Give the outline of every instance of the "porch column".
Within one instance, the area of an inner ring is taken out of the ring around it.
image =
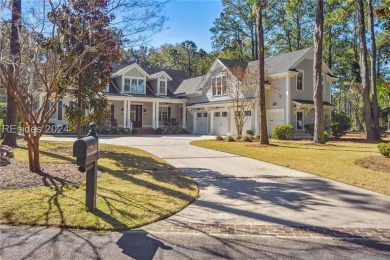
[[[131,112],[131,102],[132,101],[128,100],[127,105],[127,109],[128,113],[127,120],[128,121],[127,128],[130,128],[128,129],[132,130],[132,123],[130,118]]]
[[[156,102],[153,102],[152,105],[152,126],[155,130],[156,128]]]
[[[186,129],[186,106],[184,103],[182,108],[183,110],[182,114],[183,112],[182,122],[183,120],[182,124],[182,128],[185,129]]]
[[[290,124],[290,113],[291,101],[290,103],[291,96],[289,95],[290,93],[290,76],[288,75],[286,79],[287,82],[286,87],[286,108],[285,115],[285,124]]]
[[[210,113],[209,117],[210,123],[210,129],[209,133],[212,134],[214,134],[213,130],[214,124],[214,119],[212,109],[210,109]]]
[[[156,124],[156,129],[159,128],[159,102],[156,102],[156,116],[155,120]]]
[[[126,120],[127,110],[127,102],[125,99],[123,102],[123,126],[124,128],[128,127],[125,125],[127,124]]]

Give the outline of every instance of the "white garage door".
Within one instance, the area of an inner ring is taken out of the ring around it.
[[[195,120],[196,122],[195,133],[198,134],[208,134],[208,113],[204,111],[205,112],[196,112],[196,116]]]
[[[271,137],[273,128],[278,125],[284,124],[284,110],[282,109],[276,109],[272,110],[267,110],[267,128],[268,136]]]
[[[213,113],[213,134],[216,135],[226,135],[228,132],[228,112],[224,111],[217,111]]]

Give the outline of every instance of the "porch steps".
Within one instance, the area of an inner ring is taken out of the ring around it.
[[[148,135],[155,134],[155,130],[152,128],[134,128],[137,130],[137,134],[142,135]]]

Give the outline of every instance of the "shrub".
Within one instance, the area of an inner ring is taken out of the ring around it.
[[[110,130],[110,134],[118,134],[118,129],[114,128]]]
[[[231,135],[227,135],[226,140],[228,142],[234,142],[235,140],[233,136]]]
[[[390,158],[390,143],[382,143],[378,145],[379,153],[384,156],[388,158]]]
[[[252,142],[252,138],[251,137],[253,136],[246,134],[248,135],[242,136],[241,141],[248,142]]]
[[[351,126],[351,122],[350,118],[346,113],[340,112],[339,113],[335,112],[336,113],[332,113],[332,119],[331,128],[332,134],[335,139],[338,139],[345,135],[348,130],[349,130]]]
[[[251,130],[249,129],[247,130],[246,131],[246,135],[253,136],[254,134],[255,133]]]
[[[215,138],[216,141],[222,141],[223,139],[224,138],[220,135],[217,135]]]
[[[158,128],[155,130],[155,134],[160,135],[162,135],[164,133],[164,129],[160,128]]]
[[[242,136],[240,135],[236,135],[235,138],[236,141],[240,141],[242,138]]]
[[[329,142],[329,135],[327,131],[324,131],[324,136],[325,142]]]
[[[137,134],[138,132],[138,130],[136,129],[132,129],[131,132],[131,134]]]
[[[260,134],[255,134],[254,137],[255,140],[260,140]]]
[[[100,134],[109,134],[109,129],[101,129]]]
[[[307,133],[311,135],[312,136],[314,136],[314,124],[306,124],[305,126],[304,124],[305,133]]]
[[[3,132],[4,128],[3,130],[4,124],[4,120],[2,119],[0,119],[0,136],[2,136]]]
[[[287,124],[283,124],[277,126],[272,129],[272,138],[278,139],[281,140],[288,140],[293,139],[294,131],[293,127],[291,125]]]

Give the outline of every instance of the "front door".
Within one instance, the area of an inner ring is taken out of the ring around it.
[[[142,127],[142,105],[131,105],[130,117],[131,123],[132,121],[133,128],[138,128]]]

